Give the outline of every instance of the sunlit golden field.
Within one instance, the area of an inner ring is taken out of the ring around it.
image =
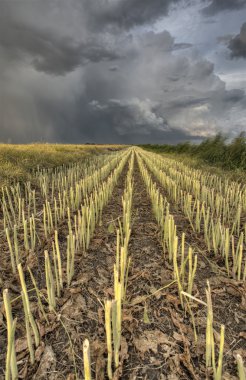
[[[22,145],[0,144],[0,186],[17,181],[25,181],[30,179],[31,172],[39,167],[42,168],[50,168],[58,166],[70,164],[81,161],[87,156],[91,154],[97,154],[123,148],[121,145],[81,145],[63,144],[28,144]]]

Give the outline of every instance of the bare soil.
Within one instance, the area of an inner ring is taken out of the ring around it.
[[[173,268],[164,255],[160,240],[159,230],[153,215],[150,200],[135,159],[132,221],[132,231],[129,246],[129,255],[131,259],[126,299],[123,305],[121,363],[113,379],[133,380],[138,379],[152,380],[201,379],[212,379],[212,375],[205,370],[205,345],[206,307],[193,302],[192,309],[195,317],[198,339],[196,344],[190,315],[181,308],[177,285],[173,280]],[[100,380],[106,379],[107,352],[105,336],[103,303],[106,298],[113,298],[113,266],[115,262],[116,240],[116,229],[112,229],[112,224],[117,225],[117,218],[122,217],[122,207],[121,198],[123,194],[127,169],[126,165],[110,200],[103,212],[102,224],[97,227],[88,252],[77,252],[74,278],[69,289],[65,288],[59,300],[56,313],[50,313],[45,305],[49,322],[46,323],[38,308],[34,291],[30,293],[31,305],[42,337],[40,346],[36,349],[34,366],[30,364],[26,341],[21,299],[15,300],[12,305],[14,315],[18,317],[16,348],[20,378],[29,380],[34,379],[71,380],[75,379],[75,372],[81,380],[83,376],[83,362],[82,345],[85,338],[89,339],[91,346],[92,378]],[[218,349],[220,325],[225,324],[225,335],[224,380],[237,379],[235,357],[238,352],[246,360],[246,331],[245,327],[246,295],[245,284],[226,277],[218,258],[207,252],[202,237],[194,234],[188,222],[180,210],[171,201],[171,210],[178,228],[178,235],[185,231],[188,241],[198,255],[198,266],[193,292],[196,297],[205,301],[206,280],[209,279],[213,296],[216,349]],[[20,289],[18,278],[11,275],[10,264],[7,260],[3,260],[4,264],[0,272],[0,287],[9,288],[12,299],[19,295]],[[0,307],[0,379],[4,379],[6,340],[6,330],[3,305]],[[46,296],[44,285],[43,260],[43,248],[50,248],[51,242],[47,241],[38,252],[38,260],[34,262],[33,269],[42,293]],[[65,244],[67,225],[65,220],[59,227],[59,237],[61,245]],[[1,250],[1,259],[7,255],[7,247],[3,246]],[[27,275],[28,290],[33,287]]]

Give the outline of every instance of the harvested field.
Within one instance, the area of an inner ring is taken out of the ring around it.
[[[118,150],[114,147],[90,155],[62,166],[36,169],[26,181],[15,182],[2,188],[0,219],[0,287],[0,379],[50,379],[55,380],[96,379],[197,380],[204,379],[245,380],[246,342],[246,185],[190,167],[177,160],[161,156],[136,147],[128,147]]]

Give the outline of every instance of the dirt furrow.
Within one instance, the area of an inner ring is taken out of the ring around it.
[[[148,380],[173,379],[189,379],[196,378],[192,362],[186,349],[187,338],[182,337],[183,332],[176,309],[179,308],[179,303],[176,284],[168,285],[173,282],[172,269],[164,259],[163,251],[160,242],[158,228],[153,215],[150,200],[136,162],[135,165],[134,176],[133,219],[132,233],[129,248],[129,253],[132,259],[132,263],[128,282],[127,299],[123,310],[123,335],[126,339],[128,347],[128,359],[123,367],[122,379],[144,379]],[[191,333],[188,325],[185,334]]]

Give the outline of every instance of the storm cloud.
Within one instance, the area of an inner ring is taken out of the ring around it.
[[[223,11],[227,11],[238,10],[243,8],[246,7],[246,0],[212,0],[209,5],[204,8],[203,7],[202,13],[207,16],[212,16],[217,14]]]
[[[82,1],[84,13],[87,11],[90,22],[90,26],[100,29],[114,27],[128,29],[137,26],[151,23],[168,14],[168,11],[171,5],[178,3],[181,0],[151,0],[153,1],[145,0],[115,0],[117,1],[97,0],[93,1],[89,0]]]
[[[40,141],[65,142],[101,142],[120,143],[177,142],[186,139],[198,140],[220,131],[233,136],[246,126],[245,89],[233,88],[228,90],[226,84],[217,73],[215,64],[202,52],[198,49],[194,40],[173,35],[166,27],[166,22],[181,11],[185,15],[193,11],[194,1],[178,0],[154,0],[150,2],[146,0],[78,0],[39,2],[10,2],[3,0],[0,4],[0,140],[16,142]],[[233,47],[237,38],[244,42],[244,28],[241,33],[229,41],[232,54],[239,50]],[[219,7],[232,11],[228,1],[222,0]],[[215,1],[208,3],[207,9],[219,4]],[[234,10],[245,5],[238,1]],[[201,0],[201,8],[205,14],[204,0]],[[206,17],[197,10],[197,17]],[[232,34],[226,29],[223,34]]]
[[[238,58],[243,57],[241,58],[246,58],[246,21],[242,26],[239,34],[235,36],[235,37],[231,39],[228,46],[231,51],[231,57],[234,58]]]
[[[77,67],[89,62],[98,62],[104,60],[112,61],[118,58],[117,53],[108,43],[99,36],[90,35],[86,38],[78,40],[67,35],[63,35],[59,34],[51,28],[42,28],[41,24],[36,26],[31,24],[26,24],[11,17],[11,13],[8,18],[2,13],[0,28],[0,47],[9,60],[17,60],[29,62],[33,65],[36,70],[45,72],[49,74],[63,75],[76,69]]]

